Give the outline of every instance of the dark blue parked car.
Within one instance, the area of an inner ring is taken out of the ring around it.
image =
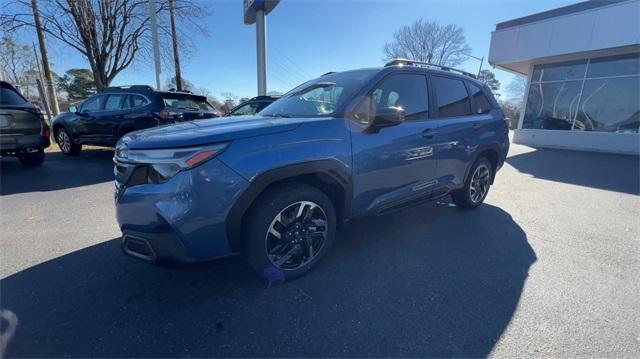
[[[262,274],[266,268],[279,268],[289,280],[310,270],[328,251],[341,224],[351,218],[368,214],[378,215],[448,195],[463,209],[475,208],[484,201],[496,172],[502,165],[509,147],[507,123],[490,90],[467,74],[399,59],[381,68],[330,73],[300,85],[266,108],[256,116],[194,121],[129,133],[117,144],[115,157],[117,218],[123,233],[123,246],[126,253],[146,260],[195,262],[244,253],[252,267]]]

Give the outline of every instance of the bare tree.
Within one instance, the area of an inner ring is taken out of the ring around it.
[[[44,30],[55,39],[76,50],[86,57],[94,77],[97,89],[101,90],[108,86],[119,73],[137,60],[148,59],[151,52],[148,0],[43,0],[40,14]],[[37,26],[22,10],[29,8],[30,0],[14,0],[5,2],[0,17],[0,24],[11,29]],[[178,18],[186,19],[185,24],[198,27],[197,19],[209,13],[206,4],[190,0],[174,0],[174,10]],[[157,11],[160,16],[168,12],[168,0],[161,0]],[[166,41],[170,32],[166,25],[160,27]]]
[[[472,49],[467,45],[463,28],[454,24],[442,25],[434,21],[426,21],[421,18],[410,25],[406,25],[394,32],[392,41],[386,44],[384,48],[385,60],[389,60],[395,58],[406,58],[418,61],[426,62],[438,65],[451,66],[455,66],[465,61]]]
[[[182,79],[181,72],[179,55],[178,46],[178,42],[176,30],[176,26],[174,4],[174,0],[168,0],[170,21],[171,27],[171,33],[173,53],[174,64],[176,84],[176,89],[180,92],[182,89]]]
[[[37,33],[43,70],[45,79],[45,87],[47,92],[49,108],[54,116],[59,114],[59,106],[56,92],[56,88],[50,66],[45,33],[40,17],[38,0],[31,0],[32,10],[35,28]]]
[[[517,75],[513,79],[507,86],[507,92],[509,96],[510,101],[517,104],[521,103],[524,97],[526,89],[526,85],[527,79],[525,76]]]
[[[7,33],[2,38],[0,41],[0,65],[4,70],[7,81],[19,86],[24,86],[27,72],[35,70],[37,65],[31,49],[28,45],[18,42],[11,34]]]

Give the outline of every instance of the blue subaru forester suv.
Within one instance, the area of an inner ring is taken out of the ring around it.
[[[508,128],[498,104],[487,87],[470,75],[457,70],[404,60],[394,60],[382,68],[329,73],[298,86],[255,116],[200,120],[134,132],[123,137],[117,145],[114,159],[116,180],[115,196],[117,217],[123,235],[122,246],[127,254],[150,261],[197,262],[243,253],[252,267],[260,274],[275,267],[287,280],[305,274],[326,254],[344,220],[363,215],[378,215],[449,195],[461,209],[475,208],[484,201],[497,170],[503,165],[509,146]]]

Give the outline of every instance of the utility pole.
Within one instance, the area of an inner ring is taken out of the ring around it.
[[[177,34],[176,29],[174,9],[174,0],[169,0],[168,5],[169,3],[170,20],[171,24],[172,38],[173,47],[174,63],[175,71],[176,91],[182,91],[182,83],[180,63],[179,55]]]
[[[49,63],[45,36],[39,13],[38,4],[38,0],[32,0],[32,8],[39,44],[42,62],[42,65],[46,82],[45,86],[48,93],[50,109],[54,116],[59,114],[59,108],[52,72]]]
[[[154,59],[155,67],[156,90],[162,90],[161,75],[160,53],[159,46],[158,36],[157,21],[155,0],[149,0],[150,14],[150,20],[152,39],[152,43]]]
[[[36,60],[38,76],[36,80],[38,92],[49,122],[50,123],[52,119],[51,110],[51,103],[46,93],[46,89],[44,85],[44,80],[42,76],[42,73],[40,65],[40,61],[36,50],[35,43],[32,42],[34,55]]]
[[[257,72],[258,92],[258,96],[265,96],[267,91],[266,64],[266,18],[264,10],[258,10],[256,13],[256,35],[257,57]]]

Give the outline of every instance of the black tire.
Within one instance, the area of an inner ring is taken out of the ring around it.
[[[292,182],[279,185],[269,190],[258,198],[246,215],[245,249],[247,260],[251,266],[259,275],[269,277],[268,272],[275,268],[277,272],[284,275],[284,279],[289,280],[302,276],[314,267],[322,258],[330,248],[335,238],[336,228],[336,215],[334,207],[330,199],[320,190],[312,186],[301,183]],[[272,224],[283,231],[278,239],[271,231]],[[275,252],[274,248],[283,248],[284,255],[275,254],[269,255],[269,246]],[[291,258],[280,265],[276,264],[288,256]],[[326,217],[326,226],[321,225],[323,216]],[[295,228],[298,221],[301,226],[300,232]],[[295,217],[296,213],[304,213],[301,217]],[[275,222],[278,215],[283,222]],[[299,267],[292,266],[299,260]],[[314,245],[321,248],[314,251]],[[299,203],[304,207],[301,211]],[[320,234],[322,228],[325,234]]]
[[[466,210],[477,208],[479,206],[483,203],[489,191],[492,180],[494,175],[493,171],[494,171],[493,167],[488,159],[484,157],[479,157],[473,164],[465,181],[463,188],[452,193],[451,196],[454,203],[460,208]],[[484,191],[478,191],[478,184],[476,175],[480,176],[486,188]]]
[[[28,153],[22,154],[24,155],[19,156],[19,159],[22,164],[26,166],[37,166],[42,164],[45,158],[44,149],[40,148],[37,152]]]
[[[80,153],[83,145],[74,144],[71,136],[65,128],[59,128],[56,133],[55,139],[62,153],[66,155],[76,155]]]

